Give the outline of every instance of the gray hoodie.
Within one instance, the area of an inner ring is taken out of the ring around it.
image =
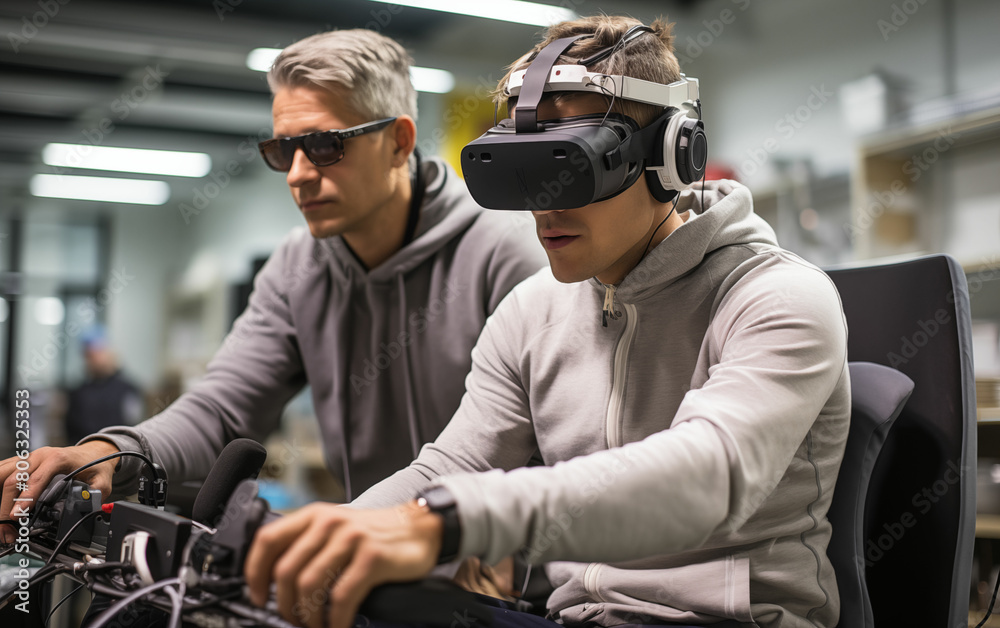
[[[602,307],[610,289],[596,281],[561,285],[547,268],[513,290],[489,320],[473,353],[473,366],[459,411],[433,445],[428,443],[412,465],[354,501],[356,507],[384,506],[404,501],[432,482],[445,485],[456,497],[462,530],[461,556],[476,555],[491,563],[520,550],[532,564],[544,563],[555,590],[547,603],[552,616],[566,623],[713,623],[725,618],[771,627],[835,626],[840,611],[834,571],[825,553],[831,530],[826,518],[848,431],[850,395],[846,355],[846,324],[836,289],[822,271],[777,246],[772,229],[753,213],[750,191],[735,182],[709,182],[704,195],[683,192],[677,208],[687,219],[628,274],[613,293],[614,309],[622,315],[602,325]],[[519,469],[537,450],[547,466]]]
[[[471,350],[487,318],[511,288],[546,264],[529,220],[482,209],[472,201],[462,179],[440,159],[426,159],[421,167],[426,190],[414,240],[377,268],[367,271],[339,237],[316,240],[303,228],[287,236],[257,275],[247,309],[237,320],[200,382],[163,412],[135,427],[109,427],[98,434],[124,450],[147,450],[165,467],[172,483],[205,477],[222,448],[235,437],[263,439],[276,428],[284,405],[309,382],[322,436],[326,461],[335,474],[342,471],[349,494],[357,494],[414,460],[422,444],[435,438],[454,413],[464,391],[464,379],[471,367]],[[134,457],[124,459],[114,479],[116,495],[132,488],[139,466]]]

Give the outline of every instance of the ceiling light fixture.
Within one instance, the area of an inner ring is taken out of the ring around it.
[[[163,205],[170,197],[170,186],[162,181],[101,177],[38,174],[30,179],[30,190],[32,195],[40,197],[112,202],[117,203],[148,205]]]
[[[43,148],[42,157],[44,163],[51,166],[73,168],[188,177],[203,177],[211,171],[211,157],[205,153],[114,147],[57,143],[50,143]]]
[[[494,0],[473,2],[468,0],[404,0],[393,2],[397,5],[432,10],[536,26],[549,26],[558,22],[575,19],[579,16],[573,11],[564,7],[520,0]]]

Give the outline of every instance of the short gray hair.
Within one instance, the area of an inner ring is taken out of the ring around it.
[[[292,44],[282,51],[267,74],[267,78],[272,94],[285,87],[318,86],[342,94],[355,114],[372,120],[402,115],[417,118],[416,93],[410,80],[409,69],[413,58],[395,41],[371,30],[361,29],[331,31],[313,35]]]

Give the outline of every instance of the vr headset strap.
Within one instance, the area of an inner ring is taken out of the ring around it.
[[[609,170],[617,168],[623,163],[630,162],[646,161],[646,166],[663,166],[663,156],[662,143],[665,126],[664,120],[669,118],[671,114],[677,111],[672,109],[667,111],[646,127],[630,135],[616,148],[605,155],[606,166]]]
[[[515,133],[530,133],[538,131],[537,116],[537,107],[542,97],[545,84],[553,67],[561,54],[569,48],[576,40],[593,36],[589,34],[585,34],[564,38],[553,41],[539,52],[526,73],[514,113]]]

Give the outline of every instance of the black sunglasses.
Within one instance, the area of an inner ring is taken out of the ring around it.
[[[258,143],[259,150],[266,164],[272,169],[279,172],[287,172],[291,169],[296,149],[301,147],[308,160],[317,166],[329,166],[341,160],[345,154],[344,140],[383,129],[398,118],[389,117],[346,129],[316,132],[289,138],[271,139]]]

